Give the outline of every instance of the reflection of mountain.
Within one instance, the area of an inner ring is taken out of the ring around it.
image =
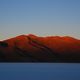
[[[78,40],[74,38],[66,36],[64,37],[55,36],[47,37],[39,37],[31,34],[29,35],[25,35],[17,36],[17,37],[6,40],[0,42],[0,61],[3,62],[80,62],[80,40]]]

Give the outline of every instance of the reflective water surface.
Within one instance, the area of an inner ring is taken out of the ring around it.
[[[0,80],[80,80],[80,64],[78,63],[0,63]]]

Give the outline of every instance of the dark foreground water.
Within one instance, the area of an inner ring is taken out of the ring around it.
[[[42,63],[44,64],[40,63],[0,63],[0,80],[80,80],[80,64],[76,63]]]

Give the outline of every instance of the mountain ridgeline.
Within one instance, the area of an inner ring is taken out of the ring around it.
[[[28,35],[21,35],[7,40],[1,41],[0,42],[0,62],[80,62],[80,40],[67,36],[63,37],[55,36],[41,37],[30,34]]]

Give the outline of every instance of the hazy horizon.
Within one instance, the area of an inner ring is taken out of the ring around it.
[[[4,37],[4,35],[2,39],[0,39],[0,41],[1,41],[13,38],[23,35],[29,36],[27,35],[32,35],[40,37],[51,37],[49,36],[53,37],[57,37],[55,36],[62,37],[70,37],[80,40],[80,38],[78,37],[76,37],[68,35],[42,35],[44,36],[40,35],[34,34],[28,33],[30,34],[20,34],[10,37],[12,36],[8,37]]]
[[[41,36],[70,36],[75,38],[80,39],[80,0],[1,0],[0,3],[0,40],[4,40],[10,38],[20,35],[25,34],[33,34]]]

